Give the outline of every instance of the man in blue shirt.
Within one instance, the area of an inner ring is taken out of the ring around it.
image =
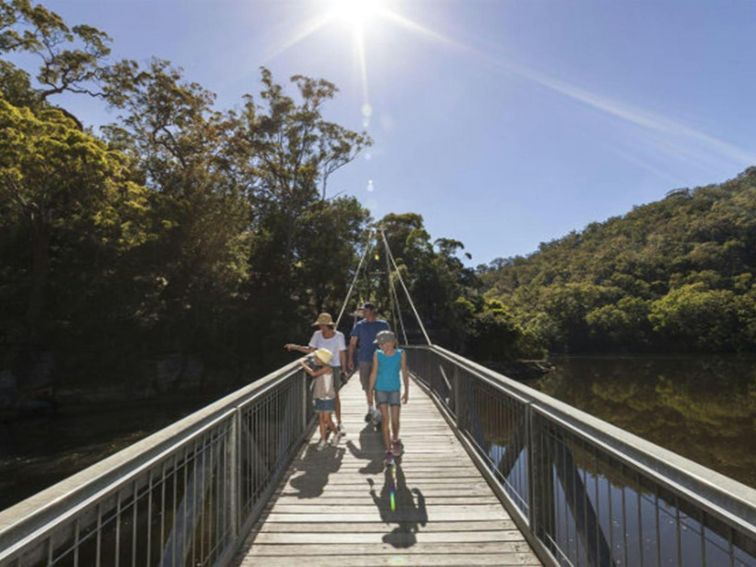
[[[357,350],[357,358],[361,385],[366,395],[368,410],[365,421],[370,421],[371,415],[370,397],[368,391],[374,353],[376,349],[375,340],[378,333],[383,330],[390,330],[388,323],[384,320],[377,319],[376,306],[369,302],[363,305],[364,318],[355,325],[351,333],[348,356],[348,367],[351,372],[354,367],[354,351]]]

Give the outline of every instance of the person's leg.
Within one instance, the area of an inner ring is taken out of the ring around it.
[[[338,426],[340,427],[342,423],[341,414],[341,406],[339,392],[337,389],[336,393],[335,402],[335,412],[337,423],[338,421]]]
[[[326,421],[326,416],[325,412],[320,411],[319,414],[319,425],[320,439],[323,444],[326,440],[327,431],[326,426],[327,428]]]
[[[392,433],[392,439],[395,443],[399,440],[400,422],[400,415],[401,405],[393,405],[390,407],[391,411]]]
[[[365,417],[366,422],[370,421],[371,416],[370,414],[371,406],[369,402],[369,391],[368,393],[369,386],[370,374],[372,366],[372,362],[359,362],[359,369],[360,381],[364,392],[366,397],[367,409],[367,414]]]
[[[381,403],[379,407],[382,417],[382,429],[384,444],[385,449],[387,452],[391,450],[390,435],[389,405],[386,403]]]
[[[327,431],[332,431],[330,432],[336,433],[338,430],[332,419],[332,413],[328,411],[325,415],[325,419],[326,427]]]

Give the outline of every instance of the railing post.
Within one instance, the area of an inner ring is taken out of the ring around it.
[[[300,434],[304,432],[307,426],[307,375],[303,369],[300,373],[302,380],[302,422]]]
[[[545,534],[553,516],[554,504],[554,498],[549,447],[546,433],[541,424],[542,420],[534,409],[532,404],[528,403],[525,407],[525,426],[526,444],[528,452],[528,471],[529,497],[528,518],[532,533],[542,542],[546,541]]]
[[[231,529],[232,537],[235,543],[239,535],[240,526],[239,509],[240,489],[239,491],[240,469],[241,468],[240,455],[241,409],[236,407],[233,415],[231,421],[228,445],[229,479],[229,518]]]
[[[460,428],[460,410],[461,406],[460,401],[460,389],[461,383],[459,366],[455,364],[454,367],[453,381],[452,382],[453,388],[454,414],[456,418],[457,427]]]

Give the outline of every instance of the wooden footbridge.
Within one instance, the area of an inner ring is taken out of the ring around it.
[[[356,380],[351,380],[342,392],[347,436],[336,446],[317,451],[312,444],[314,417],[306,377],[295,362],[36,495],[0,513],[0,565],[112,566],[341,565],[605,565],[756,566],[756,491],[436,346],[407,347],[412,380],[410,403],[404,408],[402,433],[407,451],[391,476],[383,470],[379,435],[362,421],[364,402]]]

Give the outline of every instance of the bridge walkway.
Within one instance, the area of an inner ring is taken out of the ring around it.
[[[381,434],[364,422],[365,402],[356,374],[341,391],[345,436],[337,446],[316,451],[319,435],[317,430],[292,464],[262,517],[246,540],[236,561],[236,565],[331,565],[542,565],[539,561],[430,398],[414,382],[411,386],[409,404],[402,408],[401,433],[406,452],[392,472],[384,467]],[[395,509],[390,508],[393,486]]]

